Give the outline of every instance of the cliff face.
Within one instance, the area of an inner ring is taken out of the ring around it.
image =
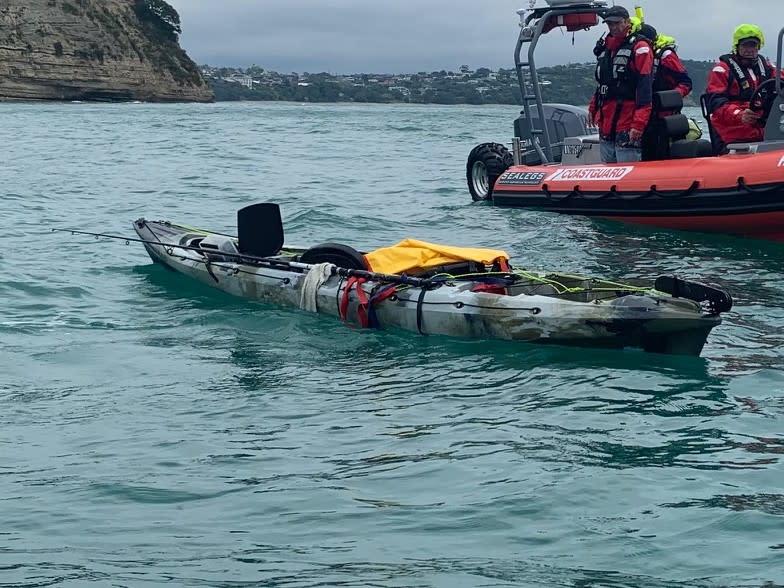
[[[0,100],[68,100],[182,102],[208,102],[214,99],[212,92],[203,79],[196,65],[179,46],[176,34],[149,13],[140,13],[138,0],[1,0],[0,5]],[[152,0],[156,6],[170,7],[159,0]],[[179,26],[179,17],[174,13]]]

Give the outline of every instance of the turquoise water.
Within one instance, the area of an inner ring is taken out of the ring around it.
[[[471,203],[465,185],[465,157],[476,143],[510,138],[516,109],[510,107],[258,104],[208,105],[0,105],[0,177],[4,191],[0,245],[0,350],[0,586],[381,586],[748,587],[784,585],[784,395],[782,311],[784,246],[727,237],[677,233]],[[732,292],[736,305],[711,335],[701,358],[456,340],[351,329],[332,319],[247,302],[182,280],[151,263],[140,245],[51,232],[57,226],[132,236],[131,221],[145,215],[233,233],[236,209],[256,201],[280,202],[289,245],[336,241],[362,248],[390,244],[404,237],[507,249],[518,266],[585,272],[620,279],[669,273],[719,284]]]

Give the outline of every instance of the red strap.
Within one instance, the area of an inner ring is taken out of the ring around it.
[[[386,288],[380,291],[373,296],[371,300],[372,304],[376,304],[386,299],[396,293],[396,287],[393,285],[388,285]]]
[[[368,310],[369,300],[366,292],[360,285],[368,280],[364,278],[357,278],[355,284],[355,288],[359,301],[358,310],[358,317],[362,328],[368,328],[369,324],[367,310]]]
[[[359,322],[361,327],[366,328],[369,326],[367,311],[369,301],[367,294],[361,286],[366,281],[366,278],[352,276],[347,279],[343,292],[343,295],[340,301],[339,310],[339,315],[342,320],[346,320],[348,309],[350,292],[353,287],[356,291],[359,302],[357,311]]]
[[[498,260],[500,270],[505,273],[510,271],[510,268],[507,259],[503,257],[499,257]]]
[[[346,320],[347,316],[348,305],[349,299],[349,293],[350,289],[353,285],[355,278],[351,276],[346,282],[343,290],[343,294],[340,300],[339,307],[339,316],[341,320]]]
[[[484,292],[503,295],[507,293],[505,286],[498,284],[482,283],[478,283],[471,288],[471,292]]]

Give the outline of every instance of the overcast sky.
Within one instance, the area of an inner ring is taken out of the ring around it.
[[[517,9],[529,7],[527,0],[299,0],[167,0],[180,14],[183,31],[180,42],[191,58],[199,64],[244,67],[254,65],[283,73],[413,73],[422,71],[455,70],[463,63],[471,67],[514,68],[513,53],[519,31]],[[689,59],[714,59],[729,50],[734,27],[744,21],[760,25],[768,41],[762,52],[775,61],[778,32],[784,23],[784,0],[649,0],[642,3],[647,22],[678,40],[680,56]],[[573,34],[557,29],[545,35],[537,51],[537,66],[587,62],[593,59],[591,49],[595,41],[607,27],[601,24],[589,31]],[[632,12],[635,3],[617,2]]]

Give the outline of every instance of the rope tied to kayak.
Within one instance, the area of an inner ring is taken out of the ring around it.
[[[300,295],[299,307],[304,310],[311,312],[318,312],[317,296],[319,288],[324,285],[329,278],[333,275],[336,266],[332,263],[325,262],[314,264],[305,275],[302,283]]]

